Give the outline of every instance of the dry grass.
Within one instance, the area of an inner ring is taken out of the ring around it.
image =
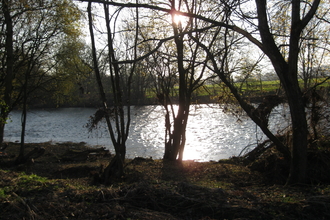
[[[60,145],[53,145],[46,143],[39,145],[46,148],[46,153],[32,165],[10,166],[10,162],[15,158],[1,159],[0,180],[0,205],[1,219],[328,219],[330,215],[330,188],[326,185],[311,185],[292,187],[270,184],[259,172],[253,172],[246,167],[236,163],[232,160],[201,163],[190,161],[184,161],[181,165],[157,160],[138,158],[126,161],[125,176],[108,186],[100,185],[93,185],[93,173],[98,172],[101,165],[106,166],[110,159],[110,155],[94,156],[85,161],[62,161],[63,156],[69,150],[84,150],[88,148],[82,144],[76,144],[68,143]],[[6,151],[10,155],[17,154],[18,144],[11,144]],[[32,149],[37,144],[29,144],[26,150]]]

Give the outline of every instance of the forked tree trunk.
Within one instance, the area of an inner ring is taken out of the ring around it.
[[[111,122],[108,114],[104,114],[105,117],[109,132],[113,143],[115,148],[116,155],[111,161],[107,167],[103,172],[101,175],[101,181],[104,183],[109,183],[111,177],[115,177],[116,178],[121,177],[124,172],[124,168],[123,161],[122,157],[126,157],[125,156],[124,152],[119,148],[123,146],[117,145],[112,128]],[[94,34],[92,21],[91,6],[91,2],[88,3],[88,8],[89,26],[91,38],[92,48],[92,54],[93,58],[94,70],[96,77],[96,79],[99,89],[100,96],[102,103],[103,108],[106,113],[106,109],[107,110],[106,98],[101,78],[100,70],[99,70],[97,57],[96,52]]]
[[[315,0],[313,1],[309,10],[304,17],[301,17],[301,0],[291,0],[291,25],[289,43],[289,55],[287,59],[281,54],[279,49],[276,45],[273,35],[268,24],[267,4],[267,0],[256,0],[257,10],[258,14],[259,30],[263,45],[263,50],[271,61],[277,74],[278,75],[286,93],[290,109],[292,124],[292,138],[293,136],[291,155],[291,163],[290,174],[287,182],[288,184],[301,183],[306,180],[307,156],[307,138],[308,132],[306,115],[303,97],[298,82],[298,62],[300,35],[309,22],[315,15],[316,11],[320,4],[320,0]]]
[[[169,141],[165,145],[165,150],[164,159],[172,161],[182,161],[186,138],[186,129],[189,112],[190,102],[190,92],[191,92],[188,88],[188,83],[187,78],[188,71],[184,67],[184,45],[183,36],[179,36],[179,31],[178,24],[175,23],[173,18],[172,27],[175,35],[174,39],[176,47],[178,71],[179,77],[179,97],[178,110],[177,114],[174,118],[173,127],[173,131],[169,131]],[[172,6],[175,10],[175,4],[173,0]]]
[[[171,161],[175,161],[177,160],[181,162],[183,158],[184,148],[186,140],[186,129],[189,110],[182,111],[179,110],[176,118],[174,118],[173,131],[170,131],[170,127],[168,128],[169,132],[168,136],[168,140],[165,144],[165,153],[163,159]],[[170,123],[167,123],[167,126],[170,126]]]

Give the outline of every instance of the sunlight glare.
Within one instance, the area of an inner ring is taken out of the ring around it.
[[[201,159],[201,157],[200,152],[199,152],[194,149],[185,149],[183,155],[183,160],[195,160],[197,161]]]
[[[181,15],[174,14],[172,18],[174,23],[177,24],[181,23],[182,25],[183,20],[184,22],[185,17]]]
[[[183,155],[183,160],[193,160],[197,161],[201,159],[202,159],[201,150],[203,150],[199,139],[197,138],[196,137],[196,132],[202,132],[203,126],[203,124],[197,119],[195,120],[190,120],[189,122],[189,126],[186,131],[186,140],[187,140],[195,147],[187,146],[185,147]],[[191,113],[194,113],[194,110],[191,109]]]

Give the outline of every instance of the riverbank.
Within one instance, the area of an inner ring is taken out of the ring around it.
[[[33,162],[18,166],[10,166],[10,162],[17,156],[19,144],[11,144],[6,150],[8,157],[0,159],[0,201],[1,219],[167,219],[325,219],[330,217],[330,186],[321,184],[287,187],[270,183],[264,176],[233,160],[223,160],[216,162],[202,162],[184,161],[181,165],[168,163],[161,160],[155,160],[144,158],[137,158],[126,161],[125,176],[120,180],[114,181],[111,186],[93,185],[93,175],[98,172],[102,166],[106,166],[112,155],[106,153],[89,155],[89,157],[72,160],[68,159],[68,152],[84,152],[89,149],[83,144],[66,143],[58,145],[44,144],[27,144],[27,152],[36,147],[45,147],[45,154]]]

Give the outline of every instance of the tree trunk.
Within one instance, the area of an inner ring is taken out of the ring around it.
[[[165,148],[165,153],[163,159],[165,159],[171,161],[182,161],[183,157],[183,155],[186,139],[186,129],[188,120],[189,112],[189,105],[180,105],[179,103],[179,109],[177,115],[174,119],[173,127],[173,131],[171,131],[171,125],[169,117],[169,111],[166,106],[167,112],[165,118],[166,133]],[[173,107],[172,110],[173,112]]]
[[[28,66],[28,70],[25,73],[25,81],[23,87],[23,104],[22,117],[21,136],[21,140],[20,151],[17,159],[16,160],[17,165],[23,161],[24,161],[25,145],[25,132],[26,128],[27,112],[27,107],[28,89],[28,82],[30,74],[29,67],[30,69],[30,65],[32,62],[30,61]]]
[[[119,155],[115,155],[115,156],[111,161],[107,167],[106,167],[102,173],[100,179],[101,177],[100,182],[107,185],[111,183],[111,180],[112,178],[119,179],[124,175],[124,163],[122,159]]]
[[[7,115],[3,113],[4,111],[5,110],[1,109],[1,113],[0,124],[0,146],[1,148],[3,143],[4,137],[4,133],[5,125],[8,115]]]
[[[287,182],[288,184],[301,183],[305,182],[306,177],[307,161],[307,147],[308,143],[307,139],[308,135],[308,130],[307,126],[306,115],[304,105],[301,94],[294,93],[294,91],[289,91],[292,92],[288,95],[288,99],[290,107],[292,124],[292,134],[293,138],[292,147],[292,157],[291,161],[290,174]]]
[[[178,24],[175,24],[174,19],[173,20],[172,25],[175,37],[174,38],[175,43],[177,52],[177,57],[176,55],[177,60],[179,79],[179,103],[177,115],[174,117],[173,132],[169,131],[169,141],[165,145],[165,151],[164,158],[171,161],[175,161],[177,160],[181,162],[183,158],[183,155],[185,143],[187,121],[189,113],[190,99],[190,95],[188,89],[187,75],[188,71],[184,67],[184,47],[183,36],[179,36],[179,31]],[[174,1],[171,7],[175,8]]]
[[[115,148],[116,155],[111,161],[108,166],[104,171],[102,175],[102,181],[106,183],[110,181],[111,176],[119,177],[116,175],[122,175],[124,171],[123,170],[123,162],[122,157],[125,157],[125,152],[122,152],[122,151],[115,138],[110,120],[109,115],[106,113],[105,116],[110,136]],[[101,75],[99,69],[97,60],[95,42],[93,28],[92,20],[91,7],[91,2],[88,3],[88,8],[89,26],[91,38],[92,46],[92,50],[94,69],[96,77],[96,79],[99,89],[100,96],[102,103],[103,108],[105,112],[108,112],[106,111],[107,109],[106,98],[103,86],[101,79]]]
[[[291,163],[290,174],[287,183],[291,184],[304,182],[306,177],[307,159],[307,150],[308,140],[307,142],[308,130],[304,102],[302,94],[299,86],[298,77],[298,61],[300,36],[303,30],[309,22],[314,16],[321,0],[314,0],[308,12],[302,19],[301,16],[301,8],[300,6],[301,0],[292,0],[291,25],[289,48],[289,55],[287,59],[281,54],[279,48],[275,45],[274,37],[268,24],[267,5],[267,0],[256,0],[260,35],[263,43],[263,50],[270,59],[278,76],[284,88],[289,104],[292,123],[292,136],[293,136],[291,156]]]
[[[163,158],[173,161],[177,160],[181,162],[183,158],[183,154],[185,145],[186,133],[186,129],[189,112],[190,102],[190,91],[188,91],[188,83],[187,78],[188,71],[184,67],[184,45],[183,36],[179,35],[180,28],[178,27],[182,24],[177,24],[174,22],[174,18],[172,18],[172,25],[175,37],[174,38],[175,43],[177,52],[177,57],[176,55],[177,60],[179,79],[179,103],[177,116],[174,119],[173,132],[171,136],[172,138],[170,145],[171,150],[169,158]],[[173,0],[172,4],[172,8],[175,9],[175,3]]]
[[[9,113],[10,112],[12,107],[11,104],[11,97],[13,85],[12,86],[13,76],[13,67],[14,63],[13,48],[13,28],[12,19],[10,13],[10,6],[9,8],[10,1],[6,0],[2,0],[2,9],[4,16],[4,22],[6,27],[5,34],[6,35],[5,39],[6,65],[4,68],[6,69],[4,81],[4,103],[2,103],[1,110],[0,115],[1,113],[0,122],[0,147],[2,143],[4,136],[4,129]]]
[[[25,151],[25,135],[26,119],[27,115],[26,108],[26,103],[23,104],[22,118],[21,135],[21,139],[19,155],[18,156],[15,163],[17,164],[24,163],[25,159],[24,157]]]

